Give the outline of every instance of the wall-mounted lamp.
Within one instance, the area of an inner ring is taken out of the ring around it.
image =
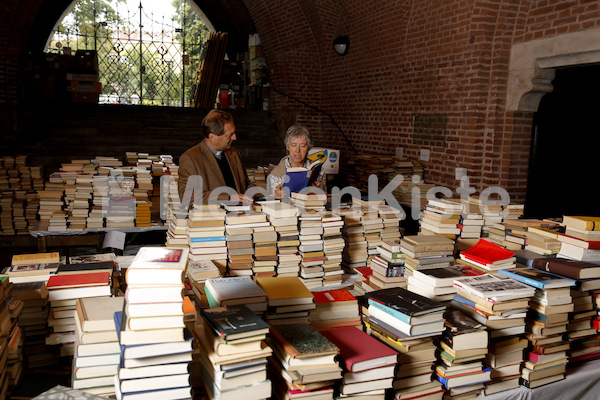
[[[334,49],[337,54],[341,56],[344,56],[348,53],[350,44],[349,37],[347,36],[339,36],[334,39],[333,44]]]

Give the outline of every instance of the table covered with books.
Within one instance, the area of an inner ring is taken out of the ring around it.
[[[493,400],[570,400],[574,399],[583,400],[594,400],[600,398],[600,359],[578,364],[568,367],[565,375],[565,379],[532,389],[529,389],[523,386],[500,392],[487,396],[479,396],[478,399]]]

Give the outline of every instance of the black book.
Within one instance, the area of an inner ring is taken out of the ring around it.
[[[439,302],[409,291],[403,288],[392,288],[390,289],[383,289],[367,293],[365,296],[372,300],[401,313],[411,316],[417,316],[433,312],[442,311],[446,309],[445,305]]]
[[[269,333],[269,325],[245,305],[235,305],[205,309],[201,310],[202,315],[215,333],[224,340],[233,340]]]
[[[91,272],[108,271],[113,271],[115,265],[113,261],[101,261],[99,262],[93,262],[70,264],[61,264],[58,268],[57,273],[64,274],[70,274]]]

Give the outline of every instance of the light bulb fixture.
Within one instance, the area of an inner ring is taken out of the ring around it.
[[[337,54],[341,56],[344,56],[348,53],[350,44],[349,37],[347,36],[339,36],[334,39],[333,44],[334,49]]]

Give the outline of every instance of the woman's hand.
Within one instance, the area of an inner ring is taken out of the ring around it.
[[[284,184],[281,184],[276,187],[274,192],[275,196],[275,199],[279,199],[278,200],[282,199],[283,195],[283,189],[282,191],[283,185]]]

